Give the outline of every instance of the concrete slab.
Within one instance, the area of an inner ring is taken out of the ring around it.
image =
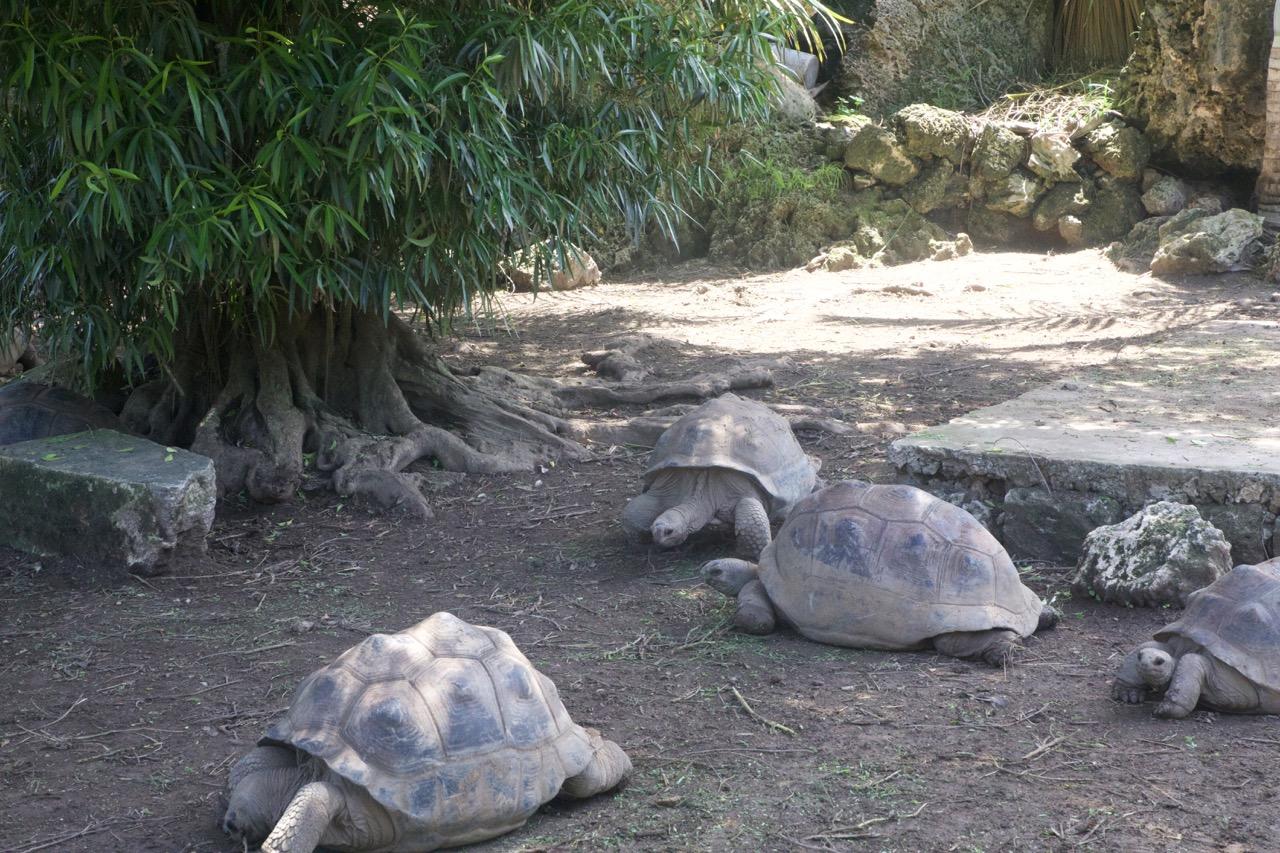
[[[1189,503],[1207,510],[1206,517],[1227,519],[1235,530],[1225,530],[1237,562],[1257,562],[1277,553],[1276,515],[1280,512],[1280,324],[1272,321],[1213,321],[1122,350],[1111,363],[1031,391],[1013,400],[974,412],[893,443],[889,456],[905,479],[938,493],[963,491],[998,508],[997,534],[1016,533],[1005,545],[1016,556],[1045,557],[1044,542],[1031,545],[1018,530],[1067,531],[1055,546],[1062,562],[1078,557],[1082,524],[1044,517],[1045,504],[1062,503],[1062,514],[1098,495],[1115,499],[1127,515],[1158,499]],[[1014,488],[1043,491],[1043,500],[1013,502],[1036,505],[1037,518],[1009,517],[1005,494]]]
[[[68,555],[141,574],[160,573],[177,553],[202,552],[213,520],[216,500],[216,481],[213,462],[206,457],[109,430],[97,430],[0,446],[0,543],[32,553]]]

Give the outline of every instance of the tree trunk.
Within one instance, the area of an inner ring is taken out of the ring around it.
[[[222,494],[244,491],[257,501],[284,501],[298,492],[308,463],[329,474],[339,494],[364,496],[385,507],[399,507],[421,517],[431,516],[416,475],[403,472],[414,461],[429,457],[446,470],[487,473],[528,470],[543,460],[581,457],[586,449],[566,436],[570,426],[557,411],[536,410],[476,381],[453,375],[408,325],[393,314],[386,323],[375,314],[348,309],[316,310],[278,321],[269,346],[250,330],[232,331],[215,322],[193,324],[165,377],[141,386],[131,396],[122,414],[127,426],[159,443],[185,445],[214,459]]]
[[[1262,165],[1257,187],[1258,209],[1270,230],[1280,230],[1280,0],[1277,0],[1273,25],[1273,39],[1268,68],[1265,141]]]

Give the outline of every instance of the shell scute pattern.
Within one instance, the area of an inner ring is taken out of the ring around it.
[[[786,420],[761,403],[726,393],[685,414],[661,435],[650,455],[645,480],[647,485],[662,471],[677,468],[721,468],[740,472],[754,479],[769,497],[771,514],[780,515],[812,490],[816,481],[816,466],[799,445]]]
[[[759,574],[773,603],[802,634],[823,642],[877,648],[912,648],[941,633],[1006,628],[1026,636],[1037,627],[1043,603],[1022,584],[1008,555],[991,534],[966,512],[922,491],[906,486],[875,486],[855,481],[835,484],[800,501],[771,546],[762,555]]]
[[[96,429],[124,430],[119,420],[111,411],[97,403],[63,388],[18,380],[0,388],[0,445]]]
[[[1181,618],[1155,634],[1155,640],[1166,641],[1176,636],[1182,636],[1201,646],[1215,657],[1239,671],[1256,684],[1273,691],[1280,691],[1280,657],[1275,653],[1280,644],[1280,557],[1255,566],[1239,565],[1212,584],[1190,595]]]
[[[551,680],[534,668],[504,632],[470,625],[442,612],[399,634],[371,636],[304,680],[287,715],[270,728],[262,742],[288,744],[322,759],[335,772],[364,788],[382,805],[413,820],[429,823],[448,837],[454,819],[473,825],[519,821],[556,794],[565,778],[581,771],[594,755],[588,736],[570,719]],[[481,802],[488,817],[476,815]]]

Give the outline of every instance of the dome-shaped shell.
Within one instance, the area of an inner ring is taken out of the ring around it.
[[[991,534],[966,511],[910,486],[841,482],[811,495],[796,505],[776,538],[760,557],[760,577],[774,605],[803,635],[819,642],[863,648],[908,649],[919,647],[937,635],[951,632],[1009,629],[1024,637],[1035,632],[1043,605],[1037,596],[1022,584],[1009,556]]]
[[[0,445],[97,429],[113,429],[122,432],[126,431],[116,416],[108,409],[89,399],[63,388],[25,381],[16,381],[0,387]]]
[[[1276,653],[1280,645],[1280,557],[1260,564],[1237,566],[1214,582],[1190,595],[1181,618],[1155,634],[1155,639],[1163,642],[1178,636],[1191,640],[1218,659],[1239,671],[1252,682],[1269,690],[1280,691],[1280,663]]]
[[[503,631],[468,623],[441,611],[400,634],[371,636],[303,680],[285,717],[272,726],[260,743],[289,745],[321,759],[336,773],[362,787],[400,823],[400,836],[411,835],[426,849],[493,835],[496,828],[516,826],[558,793],[565,779],[582,771],[594,755],[587,733],[571,720],[552,681],[536,670]]]
[[[798,500],[811,492],[816,482],[817,464],[804,453],[786,420],[761,403],[726,393],[685,414],[661,435],[650,455],[645,480],[648,484],[661,471],[679,468],[720,468],[734,470],[752,477],[771,498],[770,514],[779,518]]]

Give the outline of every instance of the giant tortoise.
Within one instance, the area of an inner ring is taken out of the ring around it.
[[[663,433],[651,453],[642,493],[629,502],[622,515],[622,525],[635,537],[649,530],[656,545],[672,548],[713,520],[733,524],[741,551],[754,559],[771,539],[771,521],[781,521],[796,501],[814,490],[820,461],[806,455],[796,440],[787,421],[761,403],[727,393],[685,414]]]
[[[1112,686],[1113,699],[1132,704],[1143,702],[1148,691],[1164,694],[1153,713],[1160,718],[1185,718],[1199,705],[1218,711],[1269,714],[1280,713],[1280,557],[1257,565],[1240,565],[1189,596],[1183,617],[1155,633],[1154,640],[1142,644],[1126,657]]]
[[[914,487],[848,481],[829,486],[800,501],[756,564],[734,559],[712,560],[701,568],[704,579],[714,588],[739,600],[734,625],[750,633],[770,633],[779,619],[810,639],[841,646],[894,650],[932,648],[955,657],[978,657],[993,665],[1005,664],[1023,636],[1056,624],[1059,615],[1023,584],[1005,549],[969,513]]]
[[[19,380],[0,387],[0,446],[41,438],[96,429],[111,429],[123,432],[127,431],[116,416],[107,408],[85,397],[60,387]]]
[[[230,772],[230,801],[222,827],[234,837],[262,844],[263,853],[309,853],[319,844],[331,850],[366,853],[415,853],[479,841],[513,830],[558,793],[585,798],[615,787],[631,773],[631,761],[618,745],[572,722],[551,680],[535,669],[503,631],[474,625],[441,611],[400,634],[372,635],[302,681],[286,714]]]

